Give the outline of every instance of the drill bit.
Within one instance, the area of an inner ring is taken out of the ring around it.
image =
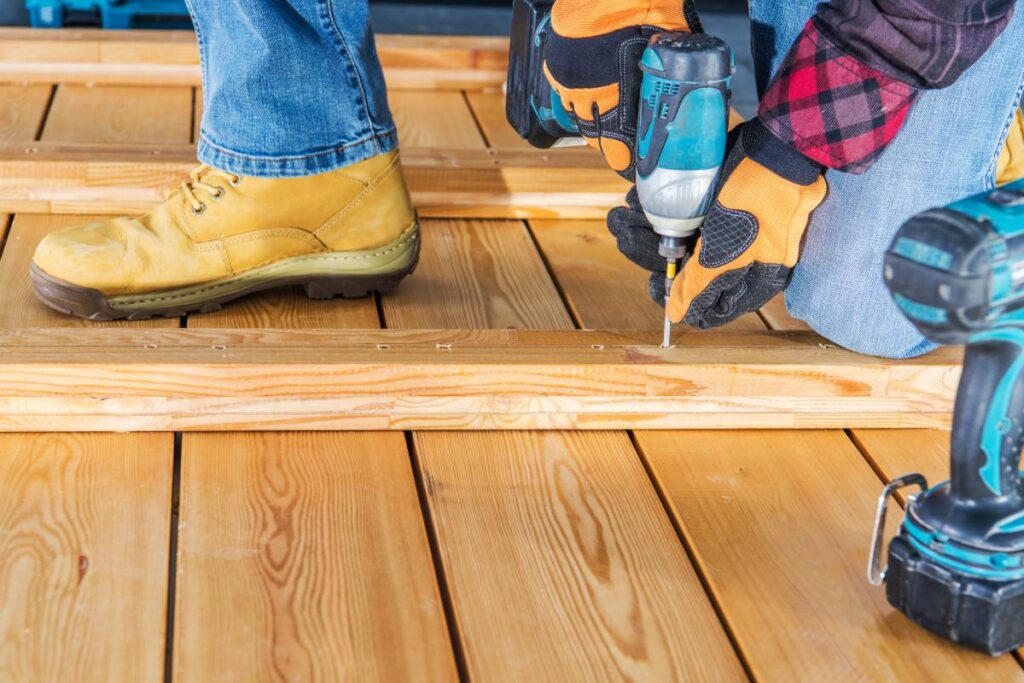
[[[667,258],[666,280],[665,303],[665,312],[663,336],[662,348],[671,348],[671,339],[672,323],[669,316],[668,309],[668,305],[674,280],[677,273],[677,260],[673,258]]]

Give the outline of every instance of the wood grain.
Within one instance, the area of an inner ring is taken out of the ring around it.
[[[883,591],[866,583],[865,572],[874,504],[882,484],[842,432],[639,432],[636,437],[756,678],[763,680],[884,680],[917,681],[954,680],[989,681],[1024,680],[1024,672],[1011,657],[995,659],[959,648],[919,628],[889,606]]]
[[[117,35],[89,29],[62,30],[59,34],[6,27],[0,34],[0,80],[45,83],[92,83],[138,85],[198,85],[200,81],[199,57],[194,35],[191,31],[116,31]],[[377,36],[377,48],[390,88],[458,90],[501,87],[507,70],[508,40],[501,38],[444,36]]]
[[[46,429],[359,429],[686,428],[817,427],[840,425],[887,428],[947,425],[960,366],[956,350],[943,350],[917,360],[894,362],[818,345],[816,335],[803,333],[682,334],[673,349],[659,349],[657,332],[390,330],[19,330],[0,334],[0,429]]]
[[[324,680],[434,681],[456,679],[453,657],[404,440],[397,434],[288,434],[186,435],[183,444],[181,511],[175,629],[174,679],[178,681],[277,681]]]
[[[0,142],[18,142],[34,140],[39,132],[53,88],[47,85],[0,84]]]
[[[537,434],[461,433],[418,433],[415,446],[471,678],[482,680],[577,681],[614,680],[744,680],[741,667],[626,436],[621,433],[562,433]]]
[[[507,121],[505,105],[505,95],[499,91],[492,92],[467,92],[466,97],[473,111],[476,120],[487,141],[489,147],[528,150],[533,148],[527,141],[520,137]]]
[[[3,303],[0,307],[0,329],[12,329],[30,327],[54,328],[59,327],[84,328],[178,328],[178,319],[161,318],[143,321],[123,321],[97,322],[61,313],[43,304],[36,298],[29,276],[29,266],[39,241],[47,234],[58,229],[111,218],[107,216],[53,216],[24,214],[15,217],[3,252],[0,256],[0,290],[3,294]]]
[[[18,435],[0,435],[0,624],[0,679],[7,681],[66,681],[106,683],[161,680],[163,671],[173,445],[171,435]]]
[[[614,239],[603,221],[559,220],[531,220],[530,225],[533,234],[578,321],[588,329],[619,329],[662,330],[664,317],[663,309],[654,303],[648,293],[649,273],[628,261],[618,250]],[[747,314],[723,328],[731,331],[762,330],[766,327],[756,314]]]
[[[923,473],[932,486],[950,478],[950,432],[946,430],[865,430],[859,429],[852,432],[852,436],[864,455],[887,481],[904,474],[915,472]]]
[[[541,150],[516,150],[405,148],[402,155],[405,174],[421,216],[462,217],[604,218],[610,208],[622,202],[629,184],[606,167],[600,157],[585,149]],[[159,146],[55,143],[42,141],[27,145],[0,145],[0,212],[109,213],[146,210],[163,199],[166,189],[184,180],[195,165],[195,149],[191,144]]]
[[[191,142],[192,109],[192,88],[184,87],[145,88],[125,86],[94,86],[65,84],[58,86],[41,140],[51,142],[142,144],[170,144]]]
[[[398,131],[400,144],[406,149],[411,147],[462,148],[482,148],[486,146],[464,96],[460,92],[404,91],[389,92],[388,98]]]
[[[387,328],[517,328],[572,329],[572,323],[524,225],[520,222],[490,221],[427,220],[422,222],[423,249],[419,268],[396,292],[383,298],[382,304]]]

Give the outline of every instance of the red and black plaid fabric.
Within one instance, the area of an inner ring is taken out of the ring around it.
[[[811,19],[791,50],[761,100],[758,117],[774,135],[793,146],[805,156],[827,167],[853,173],[863,173],[898,133],[917,94],[917,90],[868,66],[844,52],[821,33]]]

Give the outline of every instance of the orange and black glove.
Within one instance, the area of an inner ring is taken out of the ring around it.
[[[693,253],[674,282],[668,305],[670,319],[701,329],[720,326],[748,312],[757,310],[785,288],[799,257],[802,239],[812,213],[822,202],[827,194],[824,167],[810,160],[776,137],[755,118],[743,127],[724,164],[718,193],[702,227]]]
[[[630,180],[635,177],[635,143],[639,96],[642,77],[639,62],[651,35],[667,31],[702,32],[693,0],[556,0],[551,15],[552,33],[545,48],[545,75],[587,142],[602,152],[611,168]]]

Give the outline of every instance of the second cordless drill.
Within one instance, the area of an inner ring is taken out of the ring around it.
[[[671,32],[653,35],[638,65],[643,73],[640,95],[636,151],[636,182],[639,201],[655,232],[660,236],[659,254],[667,260],[666,297],[670,292],[680,261],[685,255],[689,238],[699,229],[712,202],[725,153],[729,103],[734,60],[728,44],[710,35]],[[554,0],[514,0],[506,112],[511,125],[534,146],[548,148],[578,136],[573,113],[566,111],[543,74],[545,40],[550,30],[550,11]],[[666,316],[663,346],[670,345],[671,324]]]

